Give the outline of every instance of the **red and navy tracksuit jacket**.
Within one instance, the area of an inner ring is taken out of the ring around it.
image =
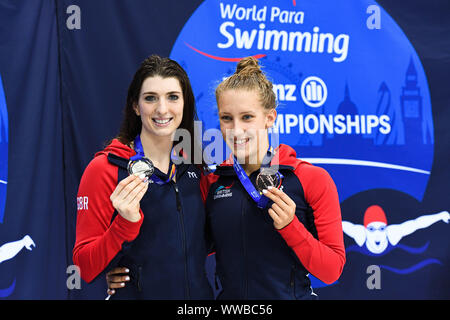
[[[91,161],[83,174],[78,191],[78,205],[76,235],[76,241],[73,251],[73,262],[80,267],[81,277],[89,283],[95,279],[106,283],[104,274],[115,266],[130,268],[130,281],[113,295],[112,299],[213,299],[212,291],[207,279],[205,269],[205,261],[207,254],[205,238],[205,212],[199,185],[201,176],[200,170],[194,165],[181,164],[177,165],[176,184],[172,181],[161,186],[152,182],[140,203],[141,220],[134,223],[125,219],[115,211],[110,200],[110,196],[120,181],[128,176],[126,166],[130,157],[136,154],[134,150],[114,139],[111,144]],[[155,172],[162,180],[166,180],[167,176],[155,167]]]
[[[298,159],[294,150],[286,145],[280,145],[271,164],[279,164],[279,171],[283,174],[282,189],[296,204],[296,215],[291,223],[279,231],[275,229],[271,218],[266,209],[259,209],[243,187],[234,170],[230,159],[217,167],[213,175],[207,176],[201,183],[207,211],[207,224],[216,252],[216,272],[223,289],[218,299],[310,299],[316,297],[310,286],[309,273],[328,284],[332,283],[340,277],[345,261],[345,253],[339,200],[334,182],[325,170]],[[254,184],[258,172],[253,172],[249,178]]]

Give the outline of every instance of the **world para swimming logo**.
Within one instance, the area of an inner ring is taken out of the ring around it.
[[[385,10],[372,0],[352,1],[320,0],[302,1],[206,0],[194,12],[181,31],[172,49],[170,57],[178,61],[188,73],[195,94],[199,117],[205,129],[220,128],[214,91],[220,81],[234,73],[237,62],[243,57],[252,56],[258,59],[273,86],[277,101],[277,118],[271,132],[279,135],[279,141],[293,147],[301,159],[323,167],[329,172],[338,187],[340,201],[350,200],[358,194],[375,190],[392,190],[392,198],[400,194],[405,194],[421,202],[429,179],[434,153],[433,125],[430,95],[426,76],[419,57],[405,34]],[[371,232],[385,232],[371,226],[359,228],[368,237],[362,246],[351,247],[347,250],[366,250],[372,244]],[[379,27],[369,28],[373,8],[381,22]],[[382,253],[401,250],[406,245],[389,243]],[[322,282],[310,275],[313,288],[324,286]],[[397,227],[386,225],[389,234],[402,234],[393,232]],[[408,212],[396,212],[408,222]],[[354,220],[346,218],[347,212],[342,211],[343,221]],[[427,249],[421,247],[420,253]]]
[[[362,1],[356,2],[323,0],[319,1],[257,1],[207,0],[200,5],[185,25],[172,48],[171,57],[181,63],[188,73],[195,93],[199,116],[205,129],[219,127],[214,91],[220,81],[234,72],[237,61],[246,56],[257,57],[271,81],[278,101],[278,117],[272,130],[280,135],[280,142],[291,145],[300,157],[312,163],[325,166],[340,187],[339,192],[341,201],[361,191],[377,188],[390,188],[407,193],[421,201],[427,184],[433,159],[434,143],[430,96],[426,76],[418,56],[408,39],[392,18],[374,1]],[[380,9],[381,29],[367,28],[367,8],[376,6]],[[349,170],[357,174],[360,179],[348,179]]]

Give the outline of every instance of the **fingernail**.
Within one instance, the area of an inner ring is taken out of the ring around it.
[[[128,273],[129,271],[128,267],[127,269],[126,267],[125,272]]]
[[[272,186],[268,186],[268,188],[266,189],[270,190],[274,187]]]
[[[122,288],[123,287],[125,286],[125,283],[122,283],[120,284]]]
[[[141,180],[145,179],[146,175],[145,177],[145,174],[140,174],[139,177]]]
[[[263,189],[262,192],[264,194],[266,194],[268,191],[265,189]]]
[[[129,281],[130,279],[129,275],[128,277],[127,275],[125,278],[125,281]]]

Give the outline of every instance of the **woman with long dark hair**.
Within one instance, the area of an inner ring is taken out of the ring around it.
[[[84,199],[78,207],[75,245],[73,251],[73,260],[80,268],[82,278],[88,282],[98,279],[104,280],[105,272],[119,266],[123,274],[110,284],[111,289],[121,287],[124,280],[129,284],[112,297],[120,299],[212,299],[212,292],[205,274],[205,259],[207,254],[205,242],[205,214],[199,186],[202,168],[191,163],[196,145],[194,130],[194,121],[196,117],[194,96],[187,74],[178,63],[170,59],[153,55],[145,60],[135,74],[129,88],[122,126],[119,133],[103,151],[97,153],[84,172],[79,186],[78,199]],[[190,140],[182,150],[174,148],[174,137],[178,129],[187,130]]]

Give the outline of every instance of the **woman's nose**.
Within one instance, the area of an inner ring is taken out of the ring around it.
[[[245,132],[245,127],[238,121],[233,121],[232,126],[232,128],[230,128],[232,132],[233,136],[237,136],[237,137],[241,135]]]
[[[161,100],[160,98],[156,108],[156,112],[162,115],[168,112],[168,107],[167,102],[163,97]]]
[[[236,134],[241,134],[245,132],[246,130],[245,124],[240,121],[239,119],[235,119],[232,123],[232,128]]]

